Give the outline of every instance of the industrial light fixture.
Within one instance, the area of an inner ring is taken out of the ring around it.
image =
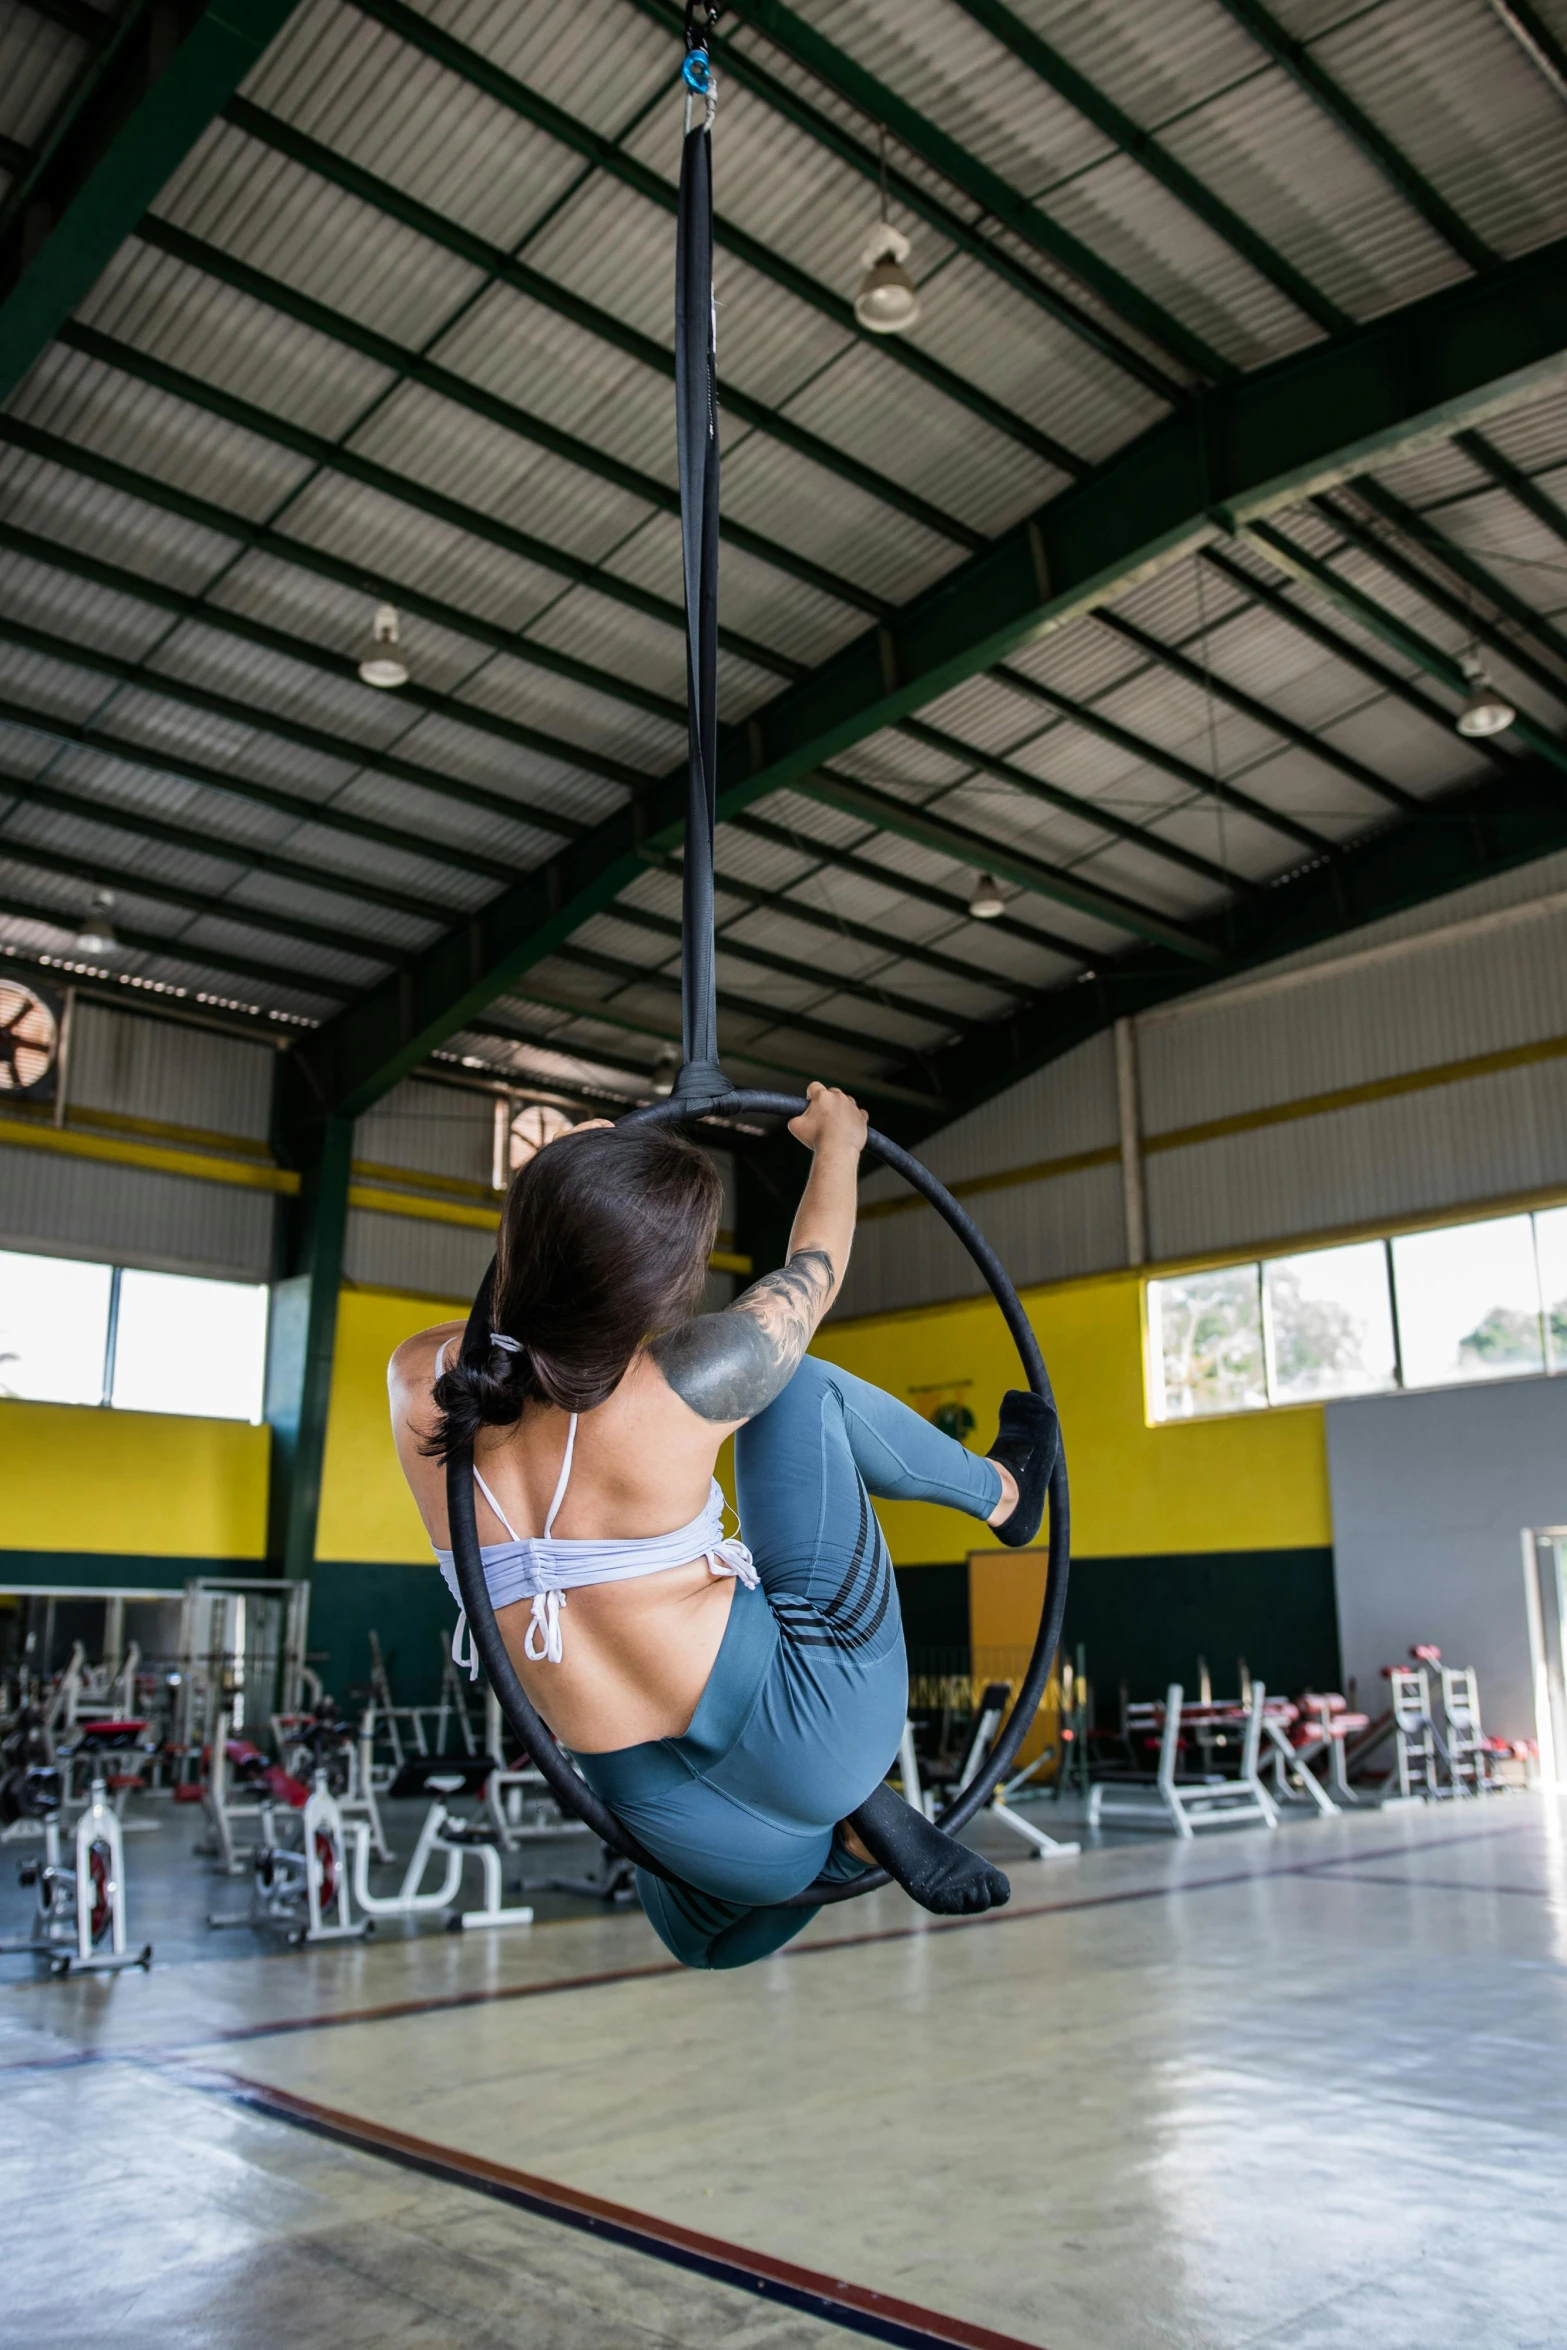
[[[94,895],[86,916],[72,943],[81,953],[101,955],[115,951],[120,943],[110,918],[114,902],[113,892],[101,890]]]
[[[653,1067],[652,1092],[656,1098],[667,1098],[672,1092],[681,1061],[680,1051],[671,1041],[660,1045]]]
[[[983,921],[998,919],[1004,912],[1006,902],[993,874],[981,873],[967,907],[971,917]]]
[[[1506,730],[1514,723],[1517,712],[1487,675],[1476,651],[1472,648],[1458,656],[1461,668],[1471,692],[1454,722],[1460,735],[1472,739],[1488,738]]]
[[[369,644],[358,664],[358,676],[369,686],[384,690],[393,690],[408,684],[410,672],[400,652],[400,626],[396,609],[390,603],[381,603],[376,607]]]
[[[855,318],[869,333],[894,334],[907,332],[920,318],[920,298],[906,267],[912,248],[908,240],[889,220],[885,126],[879,126],[881,217],[861,253],[863,275],[854,303]]]

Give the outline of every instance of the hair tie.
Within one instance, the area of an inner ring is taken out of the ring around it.
[[[492,1346],[497,1347],[510,1354],[517,1355],[525,1351],[522,1342],[502,1332],[492,1329],[489,1335]]]

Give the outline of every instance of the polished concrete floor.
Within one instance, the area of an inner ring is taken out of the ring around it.
[[[680,1974],[637,1916],[568,1917],[525,1931],[158,1965],[151,1974],[0,1987],[0,2344],[144,2341],[169,2349],[651,2350],[665,2344],[800,2350],[847,2338],[1055,2350],[1416,2350],[1562,2350],[1567,2334],[1567,1809],[1537,1794],[1431,1811],[1350,1817],[1015,1866],[1012,1908],[966,1926],[932,1927],[892,1892],[822,1915],[792,1953],[738,1976]]]

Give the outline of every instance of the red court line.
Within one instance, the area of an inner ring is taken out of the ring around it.
[[[1042,2350],[1042,2346],[901,2299],[532,2174],[237,2075],[181,2073],[190,2086],[214,2089],[276,2119],[644,2253],[909,2350]]]

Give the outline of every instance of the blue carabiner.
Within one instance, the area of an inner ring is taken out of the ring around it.
[[[712,73],[706,48],[695,48],[686,55],[682,68],[682,77],[688,88],[696,94],[704,96],[708,95],[712,86]]]

